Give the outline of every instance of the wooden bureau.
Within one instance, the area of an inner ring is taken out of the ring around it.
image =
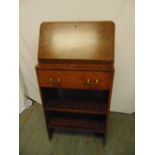
[[[38,55],[38,64],[36,68],[37,75],[43,106],[44,115],[49,138],[51,138],[52,134],[55,129],[64,130],[87,131],[85,132],[99,133],[105,137],[107,127],[108,117],[110,109],[110,103],[114,72],[114,37],[115,27],[113,22],[109,21],[102,22],[45,22],[41,24],[40,33]]]

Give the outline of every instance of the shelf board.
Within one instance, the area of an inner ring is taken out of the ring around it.
[[[75,130],[73,129],[80,130],[84,130],[89,131],[98,132],[102,133],[105,132],[105,122],[100,120],[92,120],[82,119],[66,118],[53,117],[48,123],[48,128],[60,129]]]
[[[93,101],[88,101],[66,100],[48,100],[46,103],[45,110],[59,112],[65,112],[82,113],[89,114],[102,115],[106,115],[107,113],[107,108],[106,103],[97,102]]]

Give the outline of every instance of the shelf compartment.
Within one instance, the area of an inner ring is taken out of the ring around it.
[[[50,115],[48,122],[48,128],[58,128],[69,129],[84,130],[98,132],[105,132],[105,117],[88,115],[84,114],[80,114],[62,113],[49,113],[49,117]]]
[[[77,90],[73,89],[55,88],[41,88],[43,96],[44,102],[44,106],[45,110],[50,111],[67,112],[93,114],[100,115],[104,115],[108,113],[108,105],[109,91],[107,90],[80,90],[82,89]]]
[[[109,95],[109,91],[107,90],[90,90],[74,89],[58,88],[47,88],[41,87],[41,89],[42,95],[45,101],[45,102],[52,99],[55,100],[68,100],[85,101],[92,101],[103,102],[107,103],[108,101]]]
[[[48,100],[46,103],[45,110],[50,111],[65,112],[82,113],[88,114],[101,115],[106,115],[107,113],[107,108],[106,103],[103,103],[95,101],[85,101],[69,100]]]

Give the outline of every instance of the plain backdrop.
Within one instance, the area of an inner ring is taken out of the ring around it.
[[[20,0],[19,10],[20,16],[20,34],[19,38],[20,50],[20,113],[27,107],[27,96],[31,98],[39,103],[41,103],[35,70],[35,66],[38,62],[37,63],[38,46],[39,28],[41,23],[45,21],[98,21],[111,20],[115,22],[116,31],[115,44],[115,72],[113,89],[111,105],[111,111],[122,112],[127,113],[131,113],[135,111],[135,96],[134,98],[135,90],[135,62],[134,58],[135,54],[135,47],[134,25],[135,27],[134,18],[135,15],[134,10],[134,0],[70,0]]]

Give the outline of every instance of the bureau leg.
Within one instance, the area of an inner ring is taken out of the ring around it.
[[[106,143],[106,133],[104,133],[103,136],[103,145],[107,144]]]
[[[96,136],[103,139],[102,140],[102,141],[105,146],[106,140],[106,133],[95,133],[95,137]]]
[[[48,136],[49,140],[51,140],[53,136],[54,130],[52,129],[48,129]]]

